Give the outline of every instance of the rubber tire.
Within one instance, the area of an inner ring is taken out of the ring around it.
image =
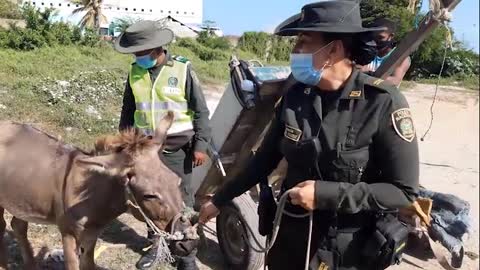
[[[226,234],[224,232],[228,230],[226,223],[227,217],[232,214],[241,215],[252,229],[255,234],[255,236],[264,246],[265,242],[265,237],[260,235],[258,232],[258,222],[257,205],[253,200],[250,195],[244,194],[234,199],[231,203],[230,203],[222,208],[216,222],[216,227],[219,246],[224,256],[226,262],[231,268],[229,269],[242,270],[258,270],[263,266],[264,258],[264,254],[256,252],[248,246],[245,247],[248,248],[247,255],[240,259],[238,258],[230,258],[227,250],[229,245],[227,243],[231,242],[231,239],[223,239],[221,236]],[[254,242],[250,233],[247,233],[248,240],[255,246]],[[247,229],[243,223],[241,223],[244,231],[246,233]],[[238,261],[242,261],[239,265]]]

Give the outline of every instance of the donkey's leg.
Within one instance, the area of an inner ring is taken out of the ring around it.
[[[7,250],[6,246],[4,242],[4,238],[6,226],[6,223],[4,219],[4,209],[0,207],[0,270],[6,270],[7,268],[7,258],[8,258],[7,254]]]
[[[65,269],[68,270],[79,270],[79,263],[78,250],[77,241],[74,235],[68,233],[62,232],[62,237],[63,247],[65,262]]]
[[[28,223],[15,217],[13,217],[11,221],[11,226],[13,230],[14,235],[18,242],[20,249],[24,265],[24,269],[37,269],[36,263],[34,257],[33,250],[29,241],[27,237],[28,227]]]
[[[82,241],[80,245],[81,254],[80,261],[80,269],[83,270],[95,270],[95,265],[94,258],[95,248],[99,232],[95,230],[88,230],[83,233]]]

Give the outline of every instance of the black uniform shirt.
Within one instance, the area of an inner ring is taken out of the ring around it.
[[[209,111],[198,79],[190,64],[187,71],[186,88],[186,99],[188,103],[188,107],[194,112],[193,121],[194,130],[192,131],[183,132],[174,136],[168,136],[166,142],[166,149],[176,149],[180,148],[193,138],[194,151],[206,152],[211,134],[211,130],[209,126]],[[134,126],[135,99],[131,87],[127,78],[119,127],[120,130],[126,129]],[[148,70],[151,78],[151,81],[154,82],[162,69],[164,65],[173,65],[173,61],[172,56],[166,52],[165,61],[160,65],[154,67]]]
[[[310,164],[313,157],[305,155],[308,149],[301,147],[302,143],[319,134],[321,149],[318,163],[323,181],[315,181],[315,197],[317,210],[335,210],[345,213],[356,213],[363,210],[374,210],[393,209],[407,206],[415,199],[418,187],[419,167],[418,147],[412,120],[406,99],[394,86],[378,78],[371,77],[354,70],[350,78],[335,98],[333,93],[322,102],[322,91],[299,84],[294,85],[287,93],[280,104],[269,130],[260,147],[244,172],[239,177],[224,185],[213,197],[213,203],[220,207],[233,198],[245,192],[270,174],[284,156],[289,164],[286,178],[281,186],[284,191],[306,180],[320,180]]]

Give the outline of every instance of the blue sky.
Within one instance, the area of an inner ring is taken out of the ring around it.
[[[314,0],[204,0],[204,20],[210,20],[215,21],[225,34],[231,34],[238,35],[245,31],[272,31],[278,24],[291,15],[299,12],[302,6],[308,3],[315,2]],[[471,48],[479,53],[479,0],[462,0],[453,12],[453,19],[451,25],[453,28],[457,39],[462,40]],[[428,0],[424,0],[424,11],[428,6]]]

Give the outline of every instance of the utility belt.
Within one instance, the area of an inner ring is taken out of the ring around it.
[[[313,215],[320,215],[319,221],[330,223],[327,233],[323,234],[319,247],[312,258],[310,264],[310,269],[334,270],[343,265],[357,265],[363,269],[381,270],[391,265],[400,263],[401,259],[411,228],[397,219],[397,212],[364,212],[357,214],[336,214],[332,212],[319,211]],[[271,235],[273,227],[273,222],[277,206],[271,188],[267,185],[261,183],[258,212],[259,216],[259,233],[264,236]],[[302,214],[306,211],[297,206],[290,205],[284,209],[294,214]]]
[[[311,260],[310,265],[312,269],[333,270],[338,269],[339,266],[355,265],[362,269],[380,270],[385,269],[392,265],[400,263],[402,255],[406,246],[411,228],[397,219],[396,213],[378,213],[376,216],[372,226],[367,225],[363,227],[351,228],[356,226],[342,228],[333,226],[329,228],[327,236],[324,242],[316,252]]]

